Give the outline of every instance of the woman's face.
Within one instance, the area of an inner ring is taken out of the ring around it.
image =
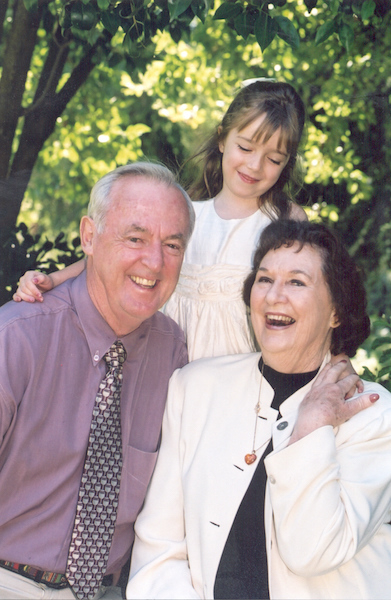
[[[330,347],[332,329],[338,325],[330,293],[322,272],[322,257],[319,250],[307,244],[299,251],[299,245],[296,241],[291,248],[283,247],[276,250],[269,251],[261,261],[251,292],[250,303],[252,324],[266,364],[280,372],[289,373],[307,372],[318,368]]]

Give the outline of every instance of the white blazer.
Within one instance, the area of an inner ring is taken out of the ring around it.
[[[321,428],[286,448],[296,420],[298,406],[313,382],[299,390],[280,406],[282,417],[276,424],[277,411],[270,408],[274,392],[265,379],[262,384],[261,410],[255,446],[260,458],[272,436],[274,450],[265,460],[268,477],[265,504],[265,530],[268,559],[270,597],[279,599],[352,598],[380,599],[391,598],[391,525],[386,525],[391,519],[391,394],[377,384],[368,383],[365,390],[379,393],[381,397],[375,404],[335,430],[329,426]],[[252,450],[255,418],[254,411],[260,385],[259,354],[246,354],[194,361],[172,376],[164,420],[161,450],[144,507],[136,522],[136,534],[126,598],[212,598],[217,569],[232,523],[259,460],[248,467],[243,457]]]

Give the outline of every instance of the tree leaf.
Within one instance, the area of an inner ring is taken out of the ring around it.
[[[352,46],[354,39],[354,33],[353,29],[348,23],[342,22],[338,28],[338,33],[340,41],[344,48],[349,52]]]
[[[71,18],[72,26],[79,30],[86,31],[90,30],[95,25],[96,19],[96,10],[91,4],[85,5],[80,1],[78,1],[72,6],[71,11]]]
[[[104,27],[113,35],[116,33],[121,23],[121,19],[118,12],[103,12],[101,15],[101,21]]]
[[[216,11],[213,17],[215,19],[234,19],[240,15],[243,11],[243,7],[237,2],[234,3],[230,2],[224,2]]]
[[[170,16],[170,20],[172,21],[185,12],[190,5],[192,1],[193,0],[168,0],[168,4]]]
[[[374,0],[365,0],[362,5],[361,10],[361,16],[362,20],[366,20],[372,16],[374,14],[376,7]]]
[[[24,4],[27,10],[27,11],[32,12],[36,11],[38,8],[38,0],[24,0]]]
[[[110,4],[110,0],[97,0],[97,4],[99,9],[102,10],[106,10],[108,9]]]
[[[191,5],[192,10],[195,16],[196,16],[200,19],[202,23],[204,23],[209,9],[207,2],[204,1],[206,0],[192,0]]]
[[[318,0],[304,0],[305,5],[309,13],[312,9],[316,7],[317,1]]]
[[[315,41],[316,45],[320,44],[330,37],[332,34],[336,32],[336,25],[335,20],[331,20],[333,21],[328,21],[321,25],[316,34]]]
[[[294,49],[298,48],[300,44],[300,39],[296,29],[291,21],[287,18],[283,16],[275,16],[274,19],[274,24],[277,26],[276,31],[277,35],[286,42]]]
[[[383,337],[378,337],[373,341],[371,346],[372,350],[376,349],[381,346],[385,344],[391,344],[391,337],[389,336],[385,336]]]
[[[361,374],[360,377],[369,381],[375,382],[377,378],[368,368],[369,367],[364,366]]]
[[[236,32],[240,35],[246,40],[249,34],[255,33],[255,25],[257,21],[259,14],[259,10],[253,7],[244,11],[239,16],[234,19],[234,25]]]
[[[379,362],[382,363],[386,362],[387,360],[391,359],[391,348],[384,350],[381,354],[379,358]],[[391,369],[391,367],[389,364],[389,369]]]
[[[378,378],[380,378],[390,373],[391,367],[390,365],[383,367],[378,373]]]
[[[268,47],[273,40],[277,31],[277,28],[274,23],[274,19],[267,12],[261,11],[255,25],[255,35],[258,43],[263,51]]]

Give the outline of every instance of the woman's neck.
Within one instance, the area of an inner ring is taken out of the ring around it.
[[[265,364],[273,370],[281,374],[292,375],[294,374],[309,373],[319,368],[321,365],[327,352],[323,352],[316,356],[295,356],[291,352],[288,357],[284,357],[277,354],[268,353],[262,350],[262,357]]]

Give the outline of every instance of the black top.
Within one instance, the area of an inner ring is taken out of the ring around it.
[[[272,451],[272,439],[258,463],[252,479],[240,505],[233,523],[221,557],[216,577],[214,589],[214,599],[269,599],[267,563],[264,523],[264,505],[266,482],[267,478],[263,459]],[[264,364],[263,375],[275,392],[274,398],[271,406],[278,411],[281,404],[290,396],[314,378],[319,369],[308,373],[290,374],[280,373]],[[258,367],[262,370],[263,362],[261,357]]]

